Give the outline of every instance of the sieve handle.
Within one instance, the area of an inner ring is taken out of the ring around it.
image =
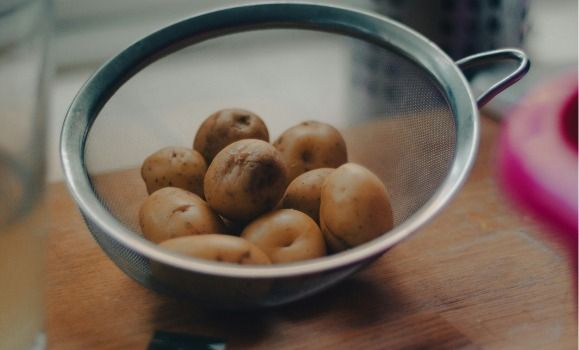
[[[498,82],[490,87],[477,98],[477,104],[480,109],[497,95],[524,77],[529,70],[530,66],[530,62],[526,54],[519,49],[508,49],[502,49],[484,52],[466,57],[459,60],[456,63],[459,68],[464,71],[470,68],[480,66],[491,64],[507,60],[513,60],[519,63],[514,71]]]

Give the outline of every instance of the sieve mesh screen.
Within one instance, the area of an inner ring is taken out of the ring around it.
[[[305,120],[318,120],[332,124],[342,131],[347,142],[349,160],[366,166],[382,179],[390,192],[396,226],[400,224],[415,212],[432,196],[449,172],[456,147],[455,120],[446,97],[429,73],[408,58],[391,49],[379,47],[349,37],[313,31],[276,29],[228,35],[182,49],[148,66],[123,85],[105,105],[88,134],[85,151],[85,164],[98,197],[117,219],[138,233],[138,208],[147,195],[139,170],[141,162],[150,154],[165,146],[191,146],[196,131],[202,121],[215,110],[227,107],[239,107],[251,110],[261,116],[268,125],[272,142],[285,129]],[[128,249],[95,234],[98,242],[130,276],[147,285],[151,277],[147,259]]]

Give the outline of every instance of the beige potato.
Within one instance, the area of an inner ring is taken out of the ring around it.
[[[295,178],[289,185],[281,201],[281,207],[293,209],[300,211],[308,215],[317,223],[319,223],[319,215],[321,188],[324,181],[329,174],[336,169],[331,168],[320,168],[306,172]]]
[[[207,165],[202,155],[198,151],[183,147],[166,147],[148,156],[143,163],[141,169],[141,175],[146,185],[148,194],[150,194],[161,188],[168,187],[177,187],[195,193],[203,198],[203,180],[207,169]]]
[[[321,190],[320,225],[328,246],[332,251],[337,252],[365,243],[381,235],[393,227],[393,215],[388,193],[385,186],[380,179],[369,170],[359,165],[352,163],[348,163],[341,166],[329,175],[324,182]]]
[[[271,264],[270,260],[262,250],[250,242],[239,237],[220,234],[205,234],[201,235],[181,237],[170,239],[159,244],[159,246],[177,253],[188,256],[207,260],[244,265],[256,265]]]
[[[217,214],[211,209],[205,201],[198,196],[182,189],[171,187],[166,187],[156,191],[147,198],[142,205],[139,212],[139,223],[144,236],[151,241],[157,243],[170,239],[178,237],[211,233],[221,233],[225,232],[224,224]]]
[[[279,263],[285,263],[310,259],[324,256],[326,253],[326,248],[323,236],[317,224],[307,215],[299,211],[291,209],[281,209],[265,214],[248,225],[243,231],[241,237],[253,243],[263,251],[270,259],[274,264]]]
[[[193,145],[193,148],[198,151],[205,157],[206,161],[210,163],[217,154],[221,150],[228,145],[236,141],[244,139],[258,139],[269,142],[269,133],[265,124],[261,118],[253,112],[242,109],[234,108],[218,110],[208,117],[201,125],[196,134]]]
[[[347,162],[347,153],[346,144],[342,136],[338,130],[329,124],[313,121],[306,121],[288,129],[274,142],[274,146],[278,149],[288,169],[288,176],[290,181],[294,179],[301,174],[310,170],[321,168],[335,168]]]
[[[272,209],[280,200],[284,192],[287,182],[287,170],[277,150],[270,144],[261,140],[250,139],[237,141],[228,146],[218,153],[209,167],[204,182],[204,190],[207,201],[213,209],[225,217],[233,221],[248,222],[260,215]]]

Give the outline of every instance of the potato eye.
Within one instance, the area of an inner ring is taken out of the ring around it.
[[[247,115],[236,116],[236,122],[239,124],[246,125],[246,126],[250,124],[250,117],[251,116]]]

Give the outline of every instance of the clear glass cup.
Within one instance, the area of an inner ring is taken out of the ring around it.
[[[0,349],[38,349],[44,347],[43,323],[43,305],[45,253],[45,216],[42,202],[45,185],[45,135],[48,64],[47,55],[48,39],[51,29],[51,7],[48,0],[0,0]]]

